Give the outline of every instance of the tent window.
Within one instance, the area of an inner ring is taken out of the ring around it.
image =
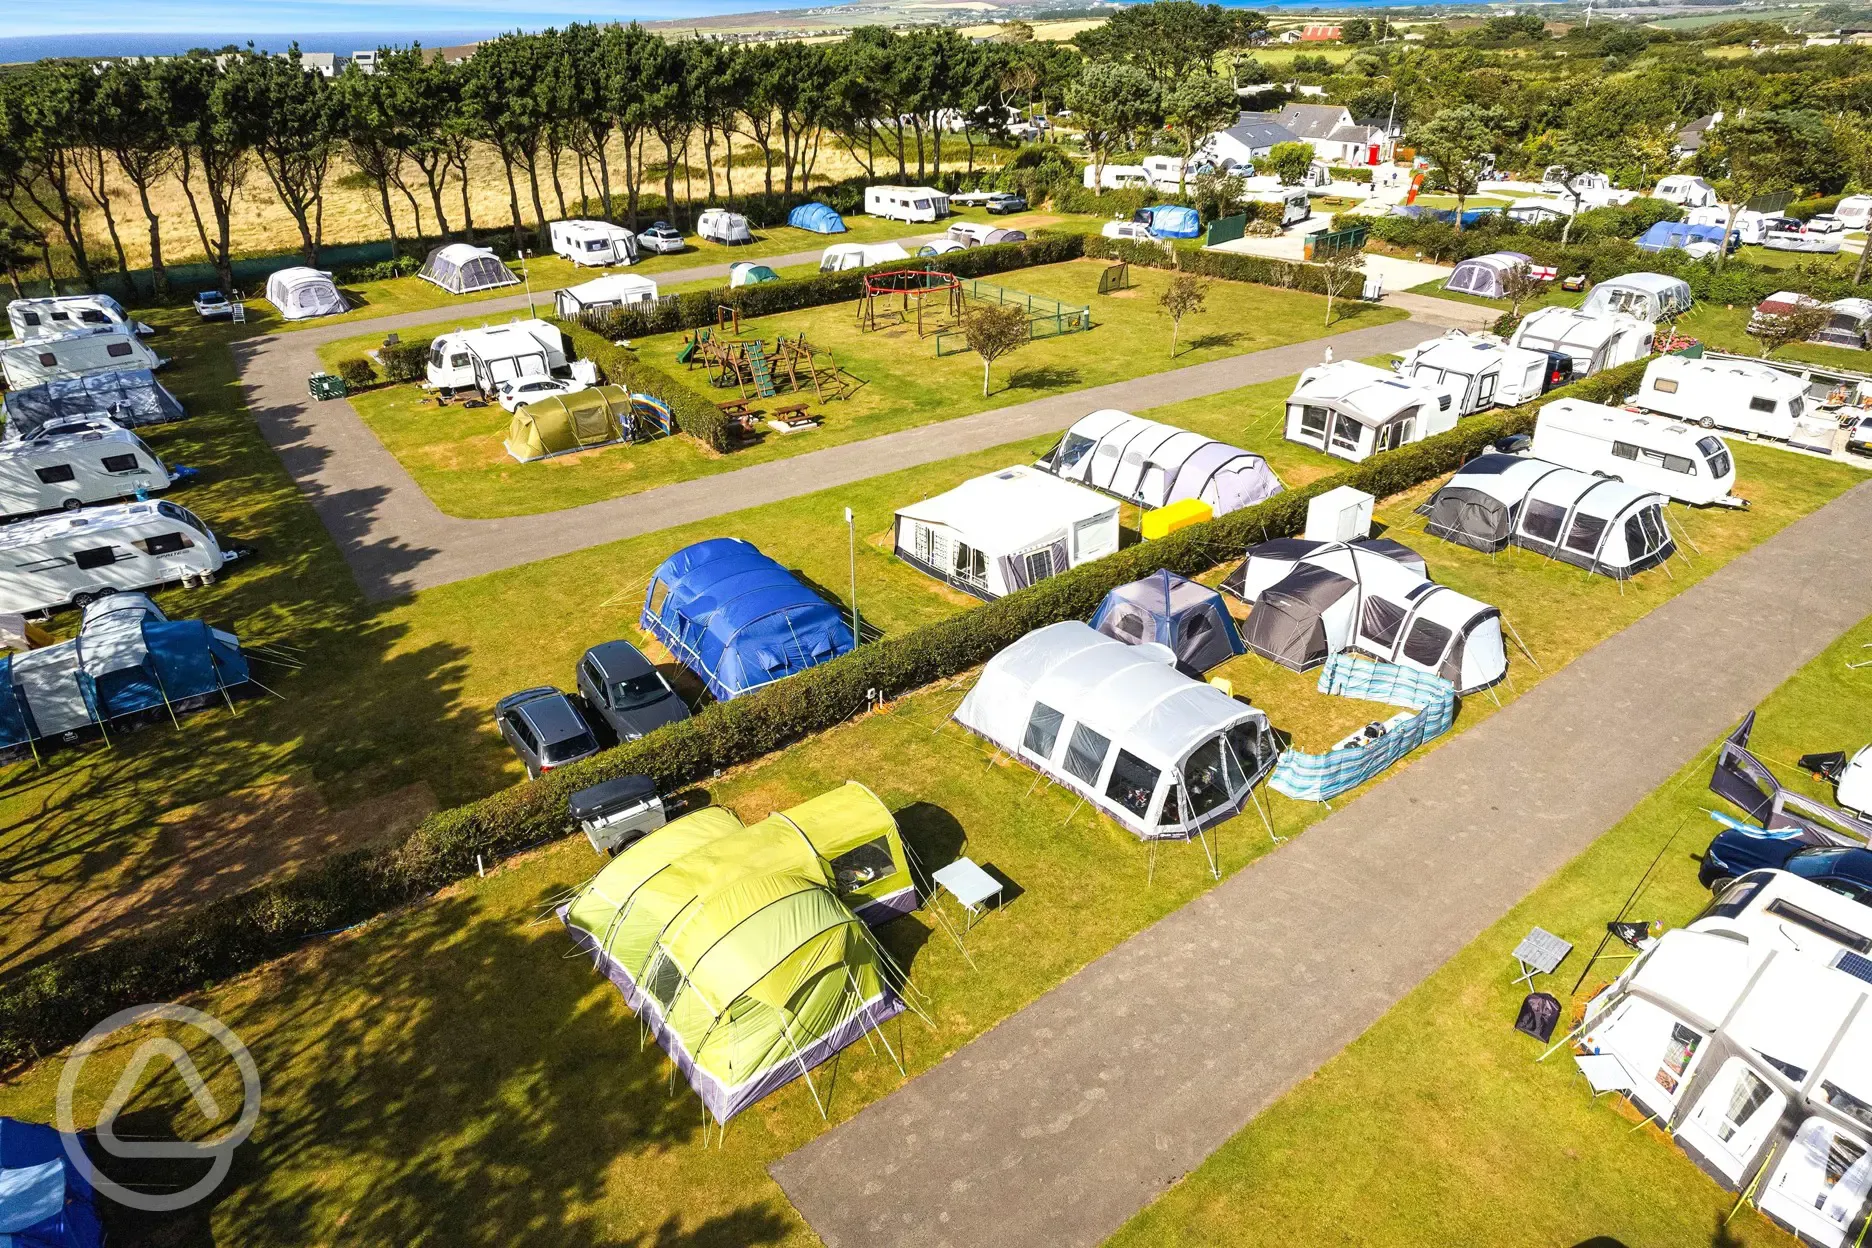
[[[115,548],[112,545],[73,551],[73,561],[79,569],[87,569],[108,566],[116,562]]]
[[[1301,432],[1311,438],[1324,441],[1328,416],[1327,408],[1308,405],[1301,408],[1300,423]]]
[[[1638,515],[1627,517],[1624,528],[1628,559],[1635,560],[1650,553],[1648,537]]]
[[[1745,1068],[1739,1072],[1714,1134],[1724,1143],[1730,1142],[1739,1130],[1769,1098],[1771,1090],[1768,1084],[1752,1072]]]
[[[1547,542],[1557,542],[1566,514],[1564,509],[1553,504],[1537,500],[1530,500],[1527,505],[1521,527],[1528,535]]]
[[[954,571],[957,576],[967,579],[984,580],[986,576],[987,562],[984,552],[959,542],[955,548]]]
[[[1656,1083],[1667,1092],[1674,1096],[1678,1091],[1682,1077],[1694,1059],[1697,1051],[1705,1037],[1698,1031],[1682,1023],[1675,1023],[1659,1069],[1655,1076]]]
[[[1024,556],[1028,585],[1053,576],[1056,570],[1053,565],[1053,551],[1049,548],[1031,552]]]
[[[1118,752],[1105,795],[1120,807],[1141,819],[1146,815],[1161,775],[1160,769],[1142,761],[1123,749]]]
[[[1404,646],[1403,653],[1405,657],[1418,664],[1434,669],[1440,661],[1452,637],[1451,630],[1430,620],[1420,618],[1413,626]]]
[[[1067,773],[1088,784],[1095,783],[1110,747],[1110,740],[1085,725],[1081,724],[1076,726],[1069,743],[1062,765]]]
[[[1382,598],[1373,597],[1366,601],[1360,631],[1366,641],[1388,649],[1395,644],[1399,629],[1405,617],[1405,608]]]
[[[1496,373],[1488,373],[1481,378],[1476,402],[1480,404],[1488,404],[1493,402],[1499,378]]]
[[[1581,514],[1576,516],[1566,538],[1565,544],[1567,548],[1582,553],[1591,554],[1597,551],[1601,539],[1607,526],[1605,518]]]
[[[1058,457],[1056,466],[1060,468],[1069,468],[1077,466],[1093,448],[1096,444],[1092,439],[1079,435],[1068,433],[1065,438]]]
[[[1265,735],[1260,724],[1252,720],[1239,723],[1228,730],[1226,735],[1236,761],[1247,771],[1243,779],[1250,779],[1261,771],[1269,746]]]
[[[654,957],[645,977],[644,988],[667,1012],[681,987],[684,979],[683,970],[659,949]]]
[[[831,862],[836,890],[841,893],[850,893],[866,887],[890,875],[895,869],[888,838],[881,836],[840,855]]]
[[[1678,392],[1679,384],[1676,380],[1659,378],[1654,381],[1654,389],[1660,393],[1673,394]],[[1764,410],[1773,410],[1769,408]]]
[[[1206,611],[1202,611],[1189,618],[1182,636],[1180,650],[1182,655],[1195,655],[1200,654],[1215,631],[1215,626]]]
[[[1114,616],[1113,625],[1118,634],[1132,645],[1142,642],[1145,637],[1145,616],[1136,609],[1122,609]]]
[[[132,545],[147,555],[157,556],[176,552],[193,545],[184,534],[177,532],[170,532],[132,541]]]
[[[1063,719],[1063,713],[1042,703],[1035,702],[1023,741],[1023,748],[1037,757],[1047,759],[1051,757]]]
[[[913,544],[916,558],[927,565],[934,566],[937,556],[935,532],[928,526],[918,524],[915,529]]]
[[[44,484],[55,484],[73,482],[76,474],[70,465],[54,465],[48,467],[37,469],[36,476]]]
[[[1246,780],[1230,753],[1224,749],[1223,738],[1215,737],[1204,743],[1191,754],[1183,769],[1193,816],[1200,817],[1230,802],[1234,795],[1246,787]]]
[[[1333,446],[1354,453],[1360,449],[1362,431],[1363,427],[1353,418],[1347,415],[1339,415],[1334,423],[1332,441]]]
[[[669,585],[665,582],[658,580],[653,583],[649,600],[649,612],[654,616],[661,615],[663,606],[667,599],[670,589]]]
[[[1180,786],[1173,782],[1166,789],[1162,808],[1158,822],[1159,826],[1177,826],[1186,822],[1186,815]]]

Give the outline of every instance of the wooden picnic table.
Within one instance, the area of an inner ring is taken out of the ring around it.
[[[787,431],[816,427],[819,423],[818,418],[807,413],[808,403],[798,402],[777,407],[772,410],[770,424],[774,428]]]
[[[747,417],[751,415],[750,401],[746,399],[732,400],[715,404],[724,414],[733,417]]]

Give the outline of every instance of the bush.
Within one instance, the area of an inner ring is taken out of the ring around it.
[[[423,380],[426,375],[428,344],[421,342],[401,342],[394,346],[382,348],[378,356],[385,381],[391,383],[403,383]]]
[[[348,390],[354,392],[367,389],[377,382],[377,374],[369,360],[362,357],[342,359],[337,365],[337,373],[345,382]]]
[[[1369,167],[1357,167],[1329,166],[1329,174],[1334,180],[1354,183],[1369,184],[1373,182],[1373,170]]]
[[[1182,247],[1169,253],[1157,245],[1100,237],[1085,239],[1084,254],[1089,257],[1118,260],[1144,267],[1171,269],[1219,279],[1259,284],[1320,294],[1326,293],[1323,272],[1317,265],[1244,254]]]
[[[306,869],[189,911],[136,935],[45,962],[0,990],[0,1062],[28,1061],[75,1039],[96,1019],[132,1003],[173,998],[286,953],[316,934],[347,927],[437,891],[490,862],[574,831],[566,806],[570,793],[621,774],[648,774],[665,792],[841,724],[866,708],[871,689],[892,698],[961,674],[1036,627],[1089,615],[1109,589],[1164,567],[1191,576],[1210,570],[1256,542],[1300,533],[1311,497],[1344,484],[1385,499],[1455,469],[1503,435],[1531,431],[1539,406],[1564,393],[1592,401],[1614,401],[1636,385],[1644,360],[1582,381],[1522,407],[1465,419],[1451,432],[1383,454],[1258,504],[1118,552],[987,604],[873,645],[732,702],[715,704],[686,720],[528,783],[431,815],[399,845],[333,855]]]
[[[341,285],[385,280],[415,273],[421,268],[422,260],[413,256],[399,255],[388,260],[341,268],[334,271],[334,278]]]

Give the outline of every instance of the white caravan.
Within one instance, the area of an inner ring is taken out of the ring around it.
[[[932,188],[880,185],[865,188],[865,212],[870,215],[907,222],[933,222],[949,214],[949,201],[946,195]]]
[[[1537,420],[1531,449],[1534,456],[1582,472],[1592,473],[1665,494],[1676,501],[1694,505],[1747,506],[1731,493],[1736,479],[1733,458],[1722,438],[1670,419],[1568,398],[1544,406]]]
[[[1082,172],[1082,182],[1085,189],[1148,189],[1152,186],[1150,173],[1141,165],[1107,164],[1097,170],[1089,163]]]
[[[1655,326],[1625,314],[1587,314],[1571,308],[1548,306],[1531,312],[1515,330],[1509,345],[1539,352],[1559,352],[1573,358],[1575,380],[1645,357],[1650,352]]]
[[[1653,360],[1647,367],[1635,401],[1646,410],[1701,425],[1705,429],[1718,427],[1786,441],[1793,435],[1806,407],[1806,385],[1801,379],[1758,362],[1738,359],[1695,359],[1670,354]]]
[[[1715,188],[1702,178],[1692,175],[1672,175],[1659,180],[1652,197],[1689,208],[1697,208],[1718,204],[1718,196]]]
[[[99,417],[53,422],[31,439],[0,444],[0,519],[58,510],[75,510],[86,505],[133,497],[140,491],[157,492],[168,488],[173,480],[166,466],[136,435]]]
[[[1872,226],[1872,195],[1858,194],[1844,197],[1836,207],[1832,215],[1849,229],[1856,230],[1866,229]]]
[[[553,296],[558,316],[562,319],[571,319],[581,314],[612,312],[636,304],[654,304],[658,299],[658,288],[655,280],[635,274],[608,274],[574,286],[555,291]]]
[[[591,267],[603,267],[632,264],[639,258],[635,233],[625,227],[602,221],[571,219],[554,222],[549,226],[549,235],[553,251],[576,265]]]
[[[1548,385],[1549,359],[1545,353],[1508,346],[1493,337],[1474,336],[1458,330],[1418,345],[1406,354],[1398,368],[1400,375],[1435,386],[1445,385],[1455,399],[1457,415],[1466,416],[1496,406],[1512,407],[1532,400],[1544,393]]]
[[[704,210],[696,219],[695,231],[702,240],[730,246],[747,245],[753,242],[748,219],[743,215],[719,208],[710,208]]]
[[[17,299],[10,302],[7,309],[13,337],[22,341],[62,335],[80,329],[113,325],[126,325],[144,336],[153,332],[149,326],[132,320],[118,301],[111,296],[99,294],[84,294],[39,298]]]
[[[144,591],[187,578],[213,576],[226,558],[208,527],[190,511],[167,501],[139,501],[35,518],[0,527],[0,612],[19,614],[52,610],[70,604],[81,606],[113,590]]]
[[[1278,203],[1283,206],[1280,224],[1284,227],[1310,218],[1312,214],[1310,197],[1305,186],[1282,186],[1277,178],[1269,177],[1245,178],[1241,203]]]
[[[0,365],[10,389],[22,389],[49,381],[95,373],[136,369],[152,371],[168,363],[142,342],[129,326],[110,325],[0,347]]]
[[[1353,462],[1452,429],[1457,421],[1454,396],[1444,390],[1355,361],[1338,361],[1305,370],[1287,404],[1284,436],[1289,440]]]
[[[823,273],[846,271],[889,262],[909,259],[909,253],[901,246],[893,242],[875,244],[841,243],[828,246],[822,253],[819,271]]]
[[[562,374],[569,366],[560,330],[541,319],[531,319],[481,329],[452,331],[432,341],[426,372],[429,386],[451,390],[473,386],[491,397],[501,382]]]

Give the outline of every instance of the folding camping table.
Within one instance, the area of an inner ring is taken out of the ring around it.
[[[1622,1061],[1616,1056],[1609,1054],[1577,1054],[1574,1059],[1581,1072],[1587,1079],[1595,1098],[1609,1092],[1631,1092],[1633,1085],[1632,1077]]]
[[[965,910],[965,925],[960,933],[950,931],[966,958],[965,938],[975,919],[986,907],[986,903],[992,898],[999,907],[1004,888],[1003,883],[965,856],[932,873],[931,878],[937,888],[937,895],[932,901],[938,900],[941,892],[947,891]]]
[[[1516,976],[1514,983],[1531,985],[1536,975],[1553,973],[1573,948],[1570,943],[1536,926],[1516,947],[1511,955],[1518,965],[1521,973]]]

